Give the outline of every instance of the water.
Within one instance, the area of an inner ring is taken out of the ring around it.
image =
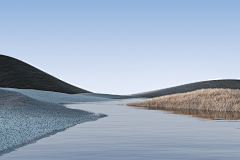
[[[240,159],[240,128],[239,120],[229,121],[231,120],[223,121],[196,118],[188,115],[173,114],[170,112],[155,110],[147,110],[116,104],[124,104],[131,101],[137,101],[136,100],[120,100],[112,102],[98,102],[71,104],[66,105],[67,107],[92,111],[96,113],[103,113],[109,116],[96,121],[80,124],[49,137],[44,138],[32,144],[27,145],[7,154],[3,155],[0,159],[3,160],[19,159],[17,160],[48,159],[54,160],[81,159],[85,160],[93,159],[116,160],[121,159],[128,160],[165,159],[199,160],[206,159],[212,160],[227,159]]]

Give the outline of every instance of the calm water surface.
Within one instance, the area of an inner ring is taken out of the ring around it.
[[[125,104],[132,101],[140,101],[138,100],[129,99],[127,100],[120,100],[112,102],[102,102],[70,104],[66,105],[67,107],[86,110],[98,113],[103,113],[109,116],[96,121],[80,124],[49,137],[44,138],[32,144],[20,148],[15,151],[11,152],[0,157],[1,160],[5,160],[18,159],[18,160],[47,159],[55,160],[80,159],[86,160],[93,159],[116,160],[121,159],[128,160],[162,159],[179,159],[184,160],[188,159],[195,160],[210,159],[208,160],[231,159],[240,159],[240,125],[239,120],[229,121],[221,121],[197,118],[187,115],[171,114],[170,112],[155,110],[147,110],[116,104]]]

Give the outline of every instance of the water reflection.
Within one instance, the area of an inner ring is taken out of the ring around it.
[[[240,120],[240,113],[238,112],[230,112],[222,111],[224,112],[216,111],[205,110],[187,109],[180,109],[168,108],[150,107],[136,107],[139,108],[149,110],[157,110],[166,111],[174,114],[187,115],[191,115],[192,117],[196,117],[201,118],[213,120]],[[134,108],[136,108],[135,106]]]

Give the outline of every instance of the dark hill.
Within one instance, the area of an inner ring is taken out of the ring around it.
[[[72,85],[58,79],[32,66],[26,63],[21,61],[14,58],[3,55],[0,55],[0,87],[9,88],[30,89],[35,89],[39,90],[52,91],[66,93],[72,94],[81,93],[90,93],[90,92]]]
[[[163,89],[151,91],[139,93],[133,94],[129,96],[141,97],[145,97],[150,98],[173,94],[179,93],[183,93],[193,91],[200,89],[218,88],[229,89],[240,89],[240,80],[228,79],[225,79],[221,80],[216,80],[204,81],[193,83],[177,86]]]

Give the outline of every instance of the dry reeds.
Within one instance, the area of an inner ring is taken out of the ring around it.
[[[147,110],[160,110],[165,112],[169,112],[173,114],[187,115],[191,115],[193,117],[201,118],[205,119],[214,120],[240,120],[240,112],[229,112],[221,111],[223,112],[217,111],[204,110],[192,109],[181,109],[167,108],[163,108],[157,107],[159,108],[153,107],[140,107]]]
[[[178,109],[190,109],[205,110],[212,111],[233,112],[240,112],[240,90],[236,89],[200,89],[202,90],[191,91],[193,92],[182,93],[163,96],[150,99],[147,100],[143,102],[137,102],[129,103],[126,105],[133,106],[142,107],[161,108],[166,108],[171,109],[169,108]]]

